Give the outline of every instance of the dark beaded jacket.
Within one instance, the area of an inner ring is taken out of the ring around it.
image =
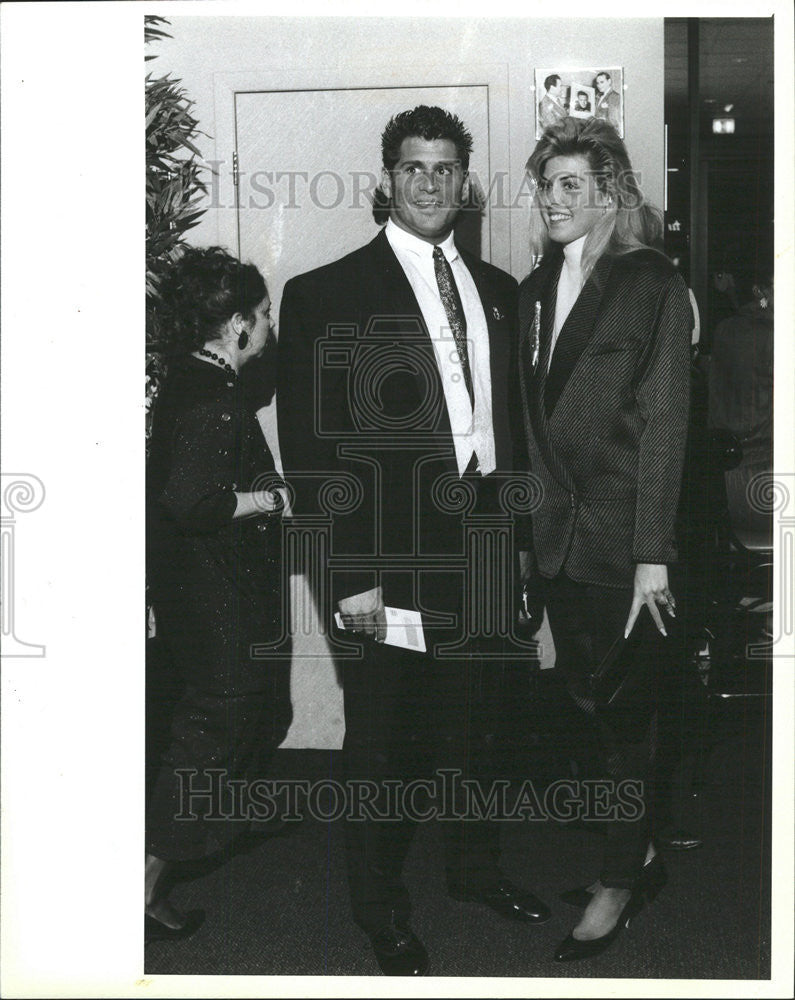
[[[147,578],[159,633],[167,641],[187,682],[208,691],[233,695],[268,688],[266,647],[279,639],[284,623],[281,563],[281,519],[277,513],[233,520],[236,503],[235,491],[247,492],[282,485],[252,405],[238,379],[216,366],[189,355],[174,361],[156,404],[147,477]]]

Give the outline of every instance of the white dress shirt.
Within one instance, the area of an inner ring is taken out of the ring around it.
[[[559,334],[569,314],[579,295],[582,286],[581,267],[581,259],[586,235],[564,246],[564,261],[558,283],[553,336],[549,359],[550,366]]]
[[[484,476],[497,468],[492,419],[492,410],[489,339],[486,317],[473,279],[456,249],[452,233],[439,245],[452,270],[460,296],[466,321],[468,354],[474,394],[474,414],[461,369],[459,356],[440,295],[433,262],[433,245],[400,228],[389,219],[386,226],[386,236],[401,265],[414,292],[433,345],[451,427],[459,475],[465,473],[474,452],[477,457],[479,470]]]

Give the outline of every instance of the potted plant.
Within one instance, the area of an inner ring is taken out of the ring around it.
[[[187,97],[179,79],[147,73],[145,109],[146,153],[146,433],[148,442],[151,425],[152,406],[165,372],[166,335],[159,291],[163,275],[180,255],[185,244],[185,234],[198,223],[206,209],[198,207],[207,189],[201,175],[207,168],[199,162],[201,155],[194,141],[200,133],[197,120],[190,111],[195,103]],[[162,27],[170,24],[167,19],[156,16],[144,16],[145,44],[171,36]],[[146,54],[147,61],[157,56]]]

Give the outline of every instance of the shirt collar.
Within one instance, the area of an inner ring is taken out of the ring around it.
[[[396,225],[390,217],[386,225],[386,236],[392,248],[410,252],[421,257],[432,257],[434,245],[419,238]],[[443,241],[436,245],[440,246],[448,262],[452,262],[458,258],[459,254],[454,241],[454,233],[452,232]]]
[[[581,267],[581,259],[587,234],[579,238],[564,246],[563,251],[566,262],[568,266],[576,271],[580,271]]]

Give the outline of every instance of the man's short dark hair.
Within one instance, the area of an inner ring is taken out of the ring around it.
[[[583,91],[578,91],[577,97],[584,97],[587,101],[589,97],[589,96],[587,92]]]
[[[429,141],[440,139],[452,141],[456,147],[458,157],[464,170],[468,169],[473,142],[471,134],[457,116],[439,107],[420,105],[411,110],[404,111],[391,118],[382,134],[382,160],[384,168],[391,171],[399,160],[401,144],[405,138],[416,137]]]
[[[550,88],[558,84],[561,78],[558,74],[551,74],[544,79],[544,85],[545,91],[549,91]]]

